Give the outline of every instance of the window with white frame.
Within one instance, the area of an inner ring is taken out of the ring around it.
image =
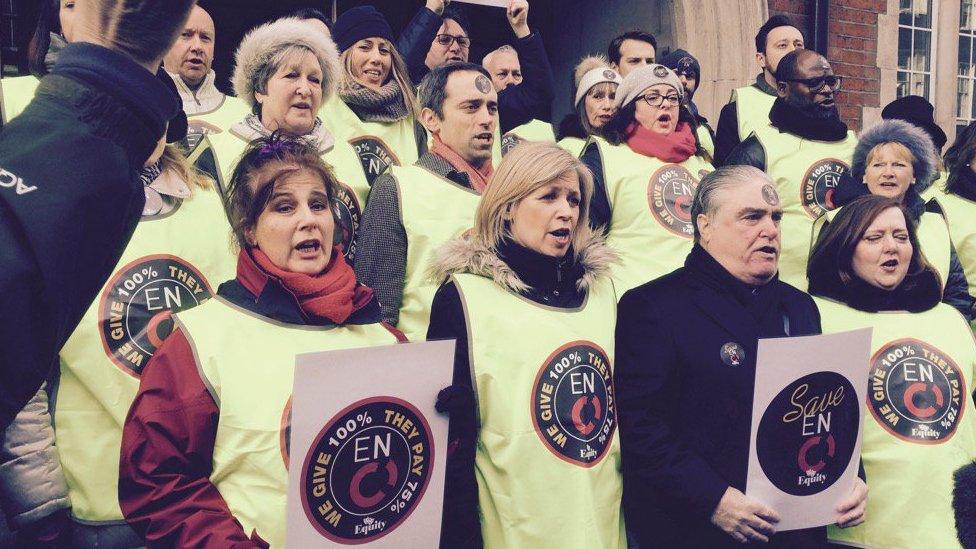
[[[934,34],[934,0],[900,0],[899,19],[897,90],[897,98],[909,95],[919,95],[934,103],[932,89],[933,85],[932,70],[934,66],[933,54]],[[971,0],[963,0],[962,4],[967,4]]]
[[[974,95],[974,86],[976,86],[976,59],[974,59],[974,47],[976,40],[976,0],[960,0],[960,19],[958,57],[956,122],[957,133],[976,119],[976,95]]]

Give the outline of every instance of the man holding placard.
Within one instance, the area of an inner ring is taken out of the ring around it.
[[[827,540],[824,527],[775,534],[783,509],[773,509],[744,494],[749,464],[751,418],[759,339],[820,334],[819,312],[810,297],[777,279],[782,209],[776,190],[766,175],[752,167],[727,167],[705,176],[697,189],[692,208],[695,246],[681,269],[626,293],[619,304],[616,343],[616,370],[624,481],[624,504],[628,526],[641,545],[677,547],[725,547],[750,542],[771,542],[771,546],[794,547],[822,546]],[[851,493],[836,504],[836,522],[843,527],[862,522],[867,489],[858,478]]]

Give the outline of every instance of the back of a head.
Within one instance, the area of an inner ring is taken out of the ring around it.
[[[958,540],[964,549],[976,549],[976,498],[976,462],[971,462],[958,469],[954,474],[953,505],[957,535]]]
[[[289,14],[290,17],[294,17],[303,20],[316,20],[322,22],[329,30],[331,32],[333,28],[333,21],[320,10],[315,8],[308,7],[304,7],[296,10]]]
[[[622,34],[614,38],[610,43],[608,47],[607,58],[614,64],[619,64],[621,59],[621,47],[625,40],[634,40],[649,43],[656,51],[657,47],[657,40],[653,35],[647,32],[638,30],[633,30]]]
[[[776,69],[774,76],[778,82],[785,82],[797,78],[798,67],[801,56],[808,55],[820,55],[810,50],[805,50],[799,49],[788,53],[781,59]]]
[[[771,17],[761,26],[755,38],[755,45],[757,53],[765,53],[767,39],[769,34],[773,29],[786,26],[800,29],[787,15],[778,14]]]
[[[195,0],[87,0],[77,3],[78,28],[100,33],[97,37],[81,35],[77,38],[81,41],[95,41],[130,56],[138,63],[145,65],[158,63],[173,44],[185,25]]]

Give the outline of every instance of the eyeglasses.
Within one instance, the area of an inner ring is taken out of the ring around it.
[[[825,75],[825,76],[807,79],[786,79],[785,82],[791,82],[802,83],[816,93],[821,93],[827,85],[831,88],[832,92],[836,92],[840,91],[842,81],[840,76],[834,75]]]
[[[471,41],[468,37],[462,35],[456,36],[445,34],[439,34],[434,37],[438,44],[446,47],[450,47],[452,43],[456,41],[460,48],[466,49],[470,47]]]
[[[666,95],[651,94],[647,95],[642,95],[637,97],[638,100],[642,100],[652,107],[659,107],[663,106],[665,102],[669,103],[671,105],[678,105],[680,102],[680,96],[676,95]]]

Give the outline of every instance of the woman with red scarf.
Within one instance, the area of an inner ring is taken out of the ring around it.
[[[594,228],[603,227],[609,242],[619,252],[621,259],[613,274],[618,294],[680,268],[692,247],[693,227],[690,213],[692,199],[701,176],[713,170],[708,154],[702,148],[696,137],[697,121],[688,109],[682,84],[675,73],[662,65],[652,64],[635,69],[626,76],[616,91],[618,110],[599,136],[591,136],[580,159],[594,172],[595,186],[590,222]]]
[[[127,521],[152,546],[183,547],[250,547],[283,545],[286,513],[288,438],[295,355],[300,353],[391,344],[403,336],[381,323],[381,309],[371,289],[358,282],[335,237],[342,230],[334,213],[337,181],[314,149],[302,142],[281,140],[275,135],[254,142],[237,165],[227,192],[227,209],[239,251],[236,278],[219,286],[218,296],[191,312],[174,316],[175,329],[144,369],[138,393],[124,427],[120,467],[119,501]]]

